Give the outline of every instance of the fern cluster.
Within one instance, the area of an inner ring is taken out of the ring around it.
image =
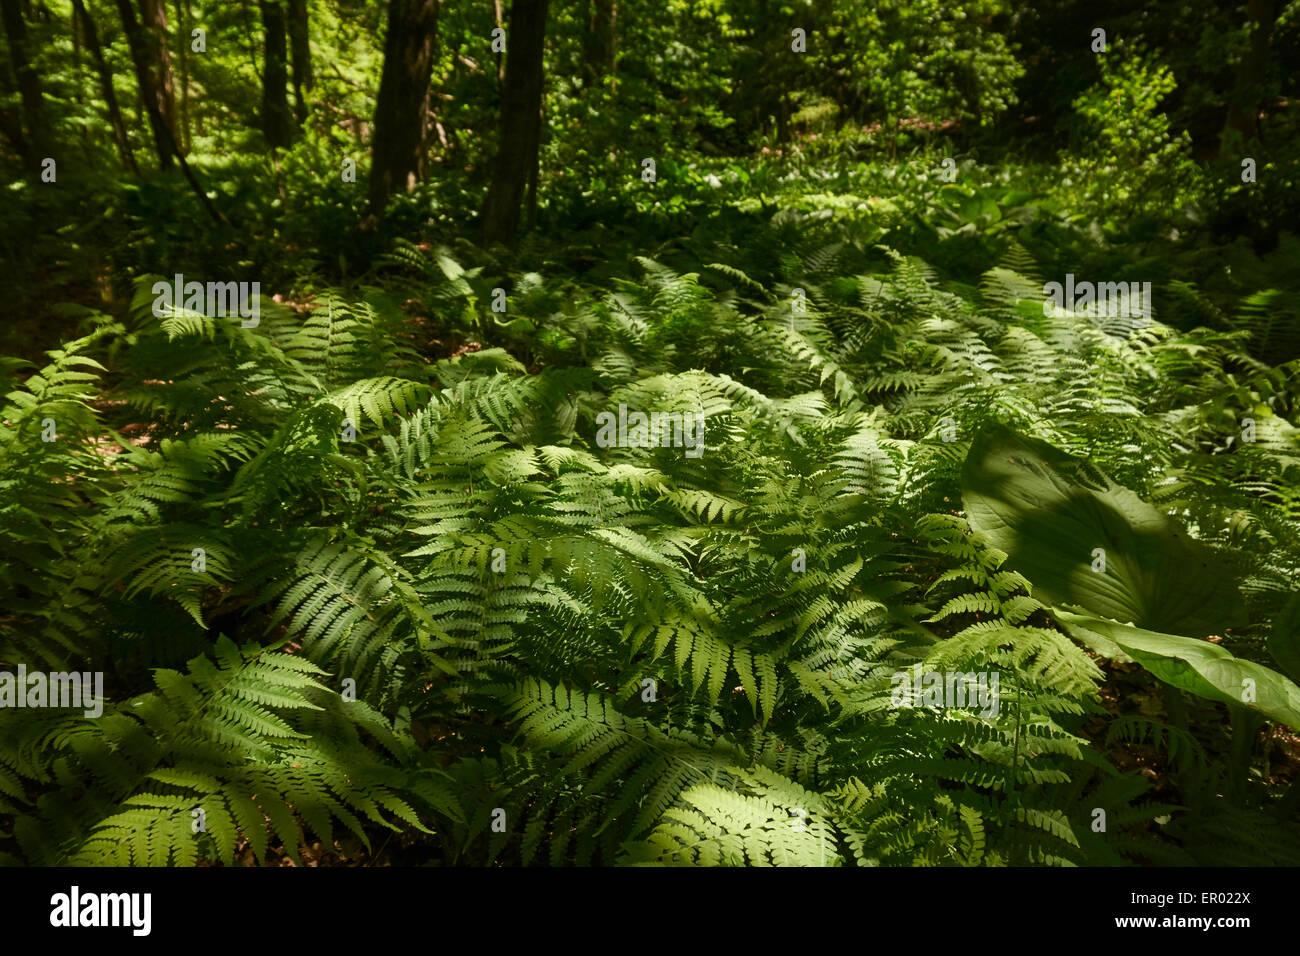
[[[1028,580],[971,531],[961,513],[959,471],[975,433],[999,421],[1097,462],[1231,556],[1249,587],[1242,655],[1259,646],[1293,586],[1297,554],[1295,362],[1266,366],[1249,349],[1282,333],[1252,320],[1268,302],[1247,301],[1241,329],[1107,328],[1075,315],[1044,315],[1034,259],[1014,243],[974,289],[944,282],[927,263],[814,224],[788,239],[784,211],[743,260],[682,270],[642,257],[639,277],[556,303],[536,276],[518,276],[506,322],[490,311],[484,271],[401,244],[387,263],[396,293],[327,291],[296,308],[266,305],[257,329],[190,312],[154,318],[142,293],[122,322],[105,317],[7,396],[0,417],[0,663],[105,673],[105,715],[0,710],[0,847],[9,862],[156,864],[300,854],[303,843],[392,831],[445,862],[715,865],[970,865],[1186,862],[1220,838],[1107,757],[1116,742],[1154,733],[1182,761],[1204,746],[1180,727],[1115,718],[1103,705],[1099,662],[1054,626]],[[692,411],[705,417],[705,449],[600,447],[595,416],[621,404],[645,413]],[[898,705],[896,676],[915,670],[997,676],[997,711]],[[403,294],[489,347],[431,361],[409,337]],[[1256,833],[1263,805],[1219,825]],[[1230,439],[1249,412],[1260,438],[1245,448]]]

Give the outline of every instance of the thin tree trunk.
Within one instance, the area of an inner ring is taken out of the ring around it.
[[[545,30],[549,0],[513,0],[509,25],[506,73],[501,108],[500,135],[493,177],[485,198],[482,216],[482,238],[485,243],[498,242],[513,244],[519,225],[522,201],[531,176],[537,172],[541,127],[541,105],[544,79],[543,64]]]
[[[187,14],[185,0],[176,0],[176,14],[178,29],[181,79],[180,129],[182,150],[188,155],[192,148],[191,117],[189,103],[190,74],[189,69],[189,52],[192,39],[188,25],[192,20]]]
[[[34,172],[38,172],[40,168],[39,161],[35,156],[23,132],[21,118],[16,111],[0,111],[0,131],[9,141],[22,160],[24,167]]]
[[[616,40],[617,6],[616,0],[588,0],[587,31],[583,39],[584,59],[584,85],[594,85],[613,72],[616,58]]]
[[[25,142],[29,144],[28,165],[33,172],[39,172],[41,159],[49,156],[52,142],[45,118],[43,94],[39,74],[28,56],[26,25],[19,0],[0,0],[0,15],[3,19],[14,74],[20,94],[22,120],[25,127]]]
[[[165,0],[140,0],[142,21],[154,71],[158,110],[165,122],[172,139],[179,147],[181,143],[177,110],[174,92],[174,78],[169,55]]]
[[[388,200],[395,191],[408,188],[425,175],[424,151],[430,81],[439,6],[435,0],[390,0],[384,47],[384,61],[375,113],[369,193],[370,208],[373,213],[382,214]]]
[[[1246,8],[1250,35],[1250,49],[1237,64],[1235,82],[1225,126],[1239,132],[1247,141],[1259,138],[1258,117],[1260,106],[1259,87],[1264,78],[1275,20],[1274,0],[1247,0]]]
[[[111,71],[105,60],[95,24],[91,18],[83,0],[73,0],[74,16],[80,23],[86,46],[90,53],[98,75],[101,94],[103,98],[116,145],[125,168],[138,177],[140,171],[129,145],[125,126],[114,89]]]
[[[153,68],[154,60],[144,29],[138,21],[130,0],[115,0],[128,41],[140,91],[142,105],[150,123],[160,169],[170,169],[172,163],[174,135],[167,125],[162,102],[163,95],[157,84],[157,78]]]
[[[314,85],[310,48],[309,14],[306,0],[289,0],[288,25],[295,106],[295,118],[300,127],[306,121],[307,109],[305,94],[311,90]]]
[[[173,157],[178,162],[185,178],[211,218],[219,224],[227,225],[226,219],[201,186],[179,148],[174,128],[168,124],[160,109],[158,94],[150,68],[150,52],[148,44],[143,36],[144,30],[136,20],[129,0],[117,0],[117,4],[129,42],[140,88],[142,103],[154,133],[161,169],[170,169]]]
[[[293,124],[287,101],[287,26],[284,6],[277,0],[259,0],[265,35],[263,82],[262,127],[268,144],[273,148],[289,148],[293,138]]]
[[[505,70],[505,53],[502,51],[494,53],[496,60],[497,68],[498,90],[504,86]],[[504,17],[504,10],[502,0],[493,0],[494,12],[494,21],[497,28],[504,28],[505,24]]]

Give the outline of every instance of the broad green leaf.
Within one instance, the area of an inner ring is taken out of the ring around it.
[[[1099,647],[1092,638],[1098,635],[1118,648],[1163,682],[1205,698],[1236,706],[1246,706],[1295,729],[1300,728],[1300,687],[1283,675],[1259,664],[1237,658],[1218,645],[1202,640],[1156,632],[1091,616],[1055,609],[1053,613],[1070,634],[1084,643]]]
[[[1065,454],[1041,441],[1021,437],[1000,425],[978,435],[967,458],[962,479],[963,500],[970,524],[1009,556],[1007,566],[1024,574],[1033,584],[1035,597],[1052,605],[1078,605],[1098,615],[1163,632],[1204,637],[1238,621],[1242,604],[1236,587],[1207,550],[1192,539],[1180,525],[1085,462]],[[1104,553],[1105,571],[1094,571]]]

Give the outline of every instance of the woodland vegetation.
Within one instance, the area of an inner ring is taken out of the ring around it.
[[[1300,0],[1148,4],[1070,0],[582,0],[258,0],[0,0],[0,364],[8,380],[0,404],[0,860],[10,865],[1294,865],[1300,862],[1300,154]],[[66,674],[102,679],[101,712],[52,700]]]

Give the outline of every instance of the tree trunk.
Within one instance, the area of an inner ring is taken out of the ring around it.
[[[369,194],[370,209],[374,214],[382,214],[390,196],[399,189],[408,189],[425,175],[424,151],[431,71],[434,51],[438,12],[437,0],[390,0],[384,47],[384,60],[375,114]]]
[[[288,28],[295,104],[294,109],[297,123],[300,127],[306,121],[307,111],[305,93],[310,91],[314,84],[309,39],[309,14],[306,0],[289,0],[289,11]]]
[[[115,0],[121,18],[131,52],[144,110],[149,120],[160,168],[166,170],[172,166],[174,133],[167,125],[164,103],[165,94],[159,89],[155,68],[156,60],[146,36],[146,31],[141,25],[129,0]]]
[[[73,0],[74,14],[80,24],[86,47],[90,53],[98,75],[101,95],[104,99],[109,121],[119,153],[125,168],[137,176],[140,171],[130,148],[125,126],[112,81],[112,73],[105,60],[95,24],[91,18],[83,0]]]
[[[0,131],[11,144],[20,157],[25,168],[34,173],[39,172],[40,168],[39,160],[35,156],[23,132],[21,119],[16,111],[0,111]]]
[[[174,79],[168,50],[165,0],[140,0],[142,22],[154,72],[159,111],[174,142],[179,148],[181,141],[176,103],[174,93]]]
[[[513,0],[507,37],[507,62],[501,109],[500,135],[493,177],[485,198],[482,216],[482,236],[484,243],[497,242],[513,244],[519,224],[522,200],[531,177],[536,175],[540,141],[544,41],[548,0]]]
[[[49,156],[52,140],[46,123],[42,88],[39,74],[28,56],[26,24],[23,18],[20,0],[0,0],[0,12],[2,16],[13,69],[20,94],[22,120],[26,133],[24,141],[28,146],[27,159],[28,169],[39,173],[41,160]]]
[[[191,115],[189,101],[190,80],[189,59],[189,52],[192,41],[191,31],[188,26],[193,20],[187,15],[186,0],[176,0],[176,17],[178,28],[181,80],[180,124],[181,138],[180,145],[186,156],[192,149]]]
[[[150,69],[151,51],[144,30],[136,20],[129,0],[117,0],[118,9],[129,41],[141,94],[141,101],[154,134],[161,169],[170,170],[173,158],[178,161],[183,175],[211,218],[219,224],[226,225],[227,221],[217,206],[207,195],[180,150],[173,124],[169,125],[162,113],[159,101],[159,92]]]
[[[494,52],[497,69],[498,90],[504,87],[505,67],[505,57],[504,50],[500,52]],[[505,23],[504,16],[504,12],[502,0],[493,0],[494,12],[494,22],[496,27],[504,29]]]
[[[613,73],[616,55],[616,40],[617,6],[616,0],[588,0],[587,31],[583,41],[584,57],[584,85],[589,86],[600,82],[604,77]]]
[[[1275,19],[1274,0],[1247,0],[1246,8],[1250,33],[1250,47],[1237,64],[1235,82],[1226,122],[1227,128],[1240,132],[1246,141],[1258,138],[1258,117],[1260,106],[1260,87],[1265,77]]]
[[[278,0],[259,0],[265,35],[263,82],[262,127],[268,145],[274,148],[289,148],[293,138],[293,124],[287,101],[288,68],[287,63],[287,28],[285,8]]]

